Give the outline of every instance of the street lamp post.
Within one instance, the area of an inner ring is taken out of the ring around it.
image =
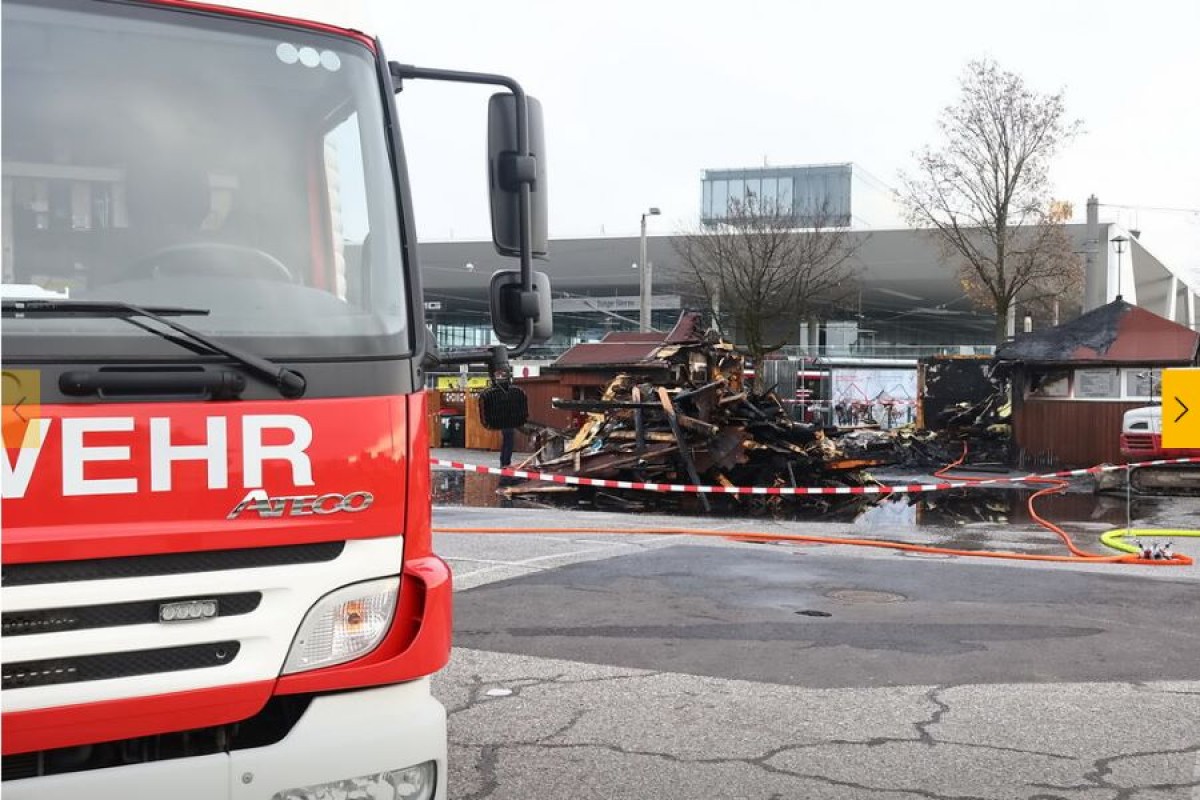
[[[647,257],[647,216],[661,215],[659,207],[651,207],[641,217],[639,263],[640,269],[640,331],[647,332],[652,330],[651,319],[652,269]]]
[[[1124,251],[1124,245],[1130,240],[1124,236],[1118,236],[1111,240],[1116,245],[1117,261],[1117,291],[1116,300],[1123,300],[1122,291],[1122,261],[1121,257]]]

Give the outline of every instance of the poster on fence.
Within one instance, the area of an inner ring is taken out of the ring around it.
[[[831,396],[834,423],[839,426],[877,425],[884,429],[891,429],[912,423],[916,416],[917,376],[915,368],[899,368],[848,366],[832,367]]]

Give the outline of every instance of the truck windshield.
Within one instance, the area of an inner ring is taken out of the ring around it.
[[[189,321],[197,330],[272,358],[400,355],[410,350],[399,214],[385,128],[384,95],[370,49],[347,37],[195,12],[112,3],[8,2],[3,3],[2,99],[3,135],[3,292],[5,299],[27,298],[118,301],[143,306],[200,306],[210,313]],[[5,319],[5,347],[11,355],[178,358],[180,350],[117,319],[64,315]]]

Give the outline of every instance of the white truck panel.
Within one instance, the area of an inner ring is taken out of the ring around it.
[[[408,683],[317,697],[287,736],[276,744],[233,752],[4,782],[4,800],[125,800],[135,798],[167,798],[177,800],[269,800],[280,791],[413,766],[431,760],[437,761],[438,800],[446,798],[446,717],[444,708],[430,693],[428,678]]]
[[[25,610],[119,603],[145,599],[202,598],[224,593],[258,591],[264,596],[256,610],[245,614],[195,621],[98,628],[5,637],[4,664],[95,654],[160,648],[221,641],[240,641],[241,649],[230,663],[220,666],[109,679],[5,690],[5,711],[15,711],[144,696],[273,679],[278,676],[295,635],[306,613],[322,596],[345,585],[401,572],[403,537],[389,537],[380,539],[350,540],[339,558],[328,562],[247,569],[3,588],[1,593],[6,614]]]

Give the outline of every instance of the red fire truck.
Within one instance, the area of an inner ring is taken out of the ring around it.
[[[545,181],[540,109],[510,78],[388,63],[379,41],[351,27],[181,0],[5,0],[3,7],[3,351],[4,355],[3,576],[3,794],[10,798],[386,798],[426,800],[446,794],[446,713],[430,693],[429,676],[447,663],[451,637],[451,573],[432,548],[424,372],[439,361],[425,330],[411,199],[394,95],[413,81],[437,80],[501,86],[489,103],[488,178],[496,248],[521,266],[492,276],[493,321],[503,345],[441,361],[490,363],[501,397],[489,413],[496,428],[524,410],[504,384],[506,359],[549,333],[548,284],[531,260],[545,254]]]

